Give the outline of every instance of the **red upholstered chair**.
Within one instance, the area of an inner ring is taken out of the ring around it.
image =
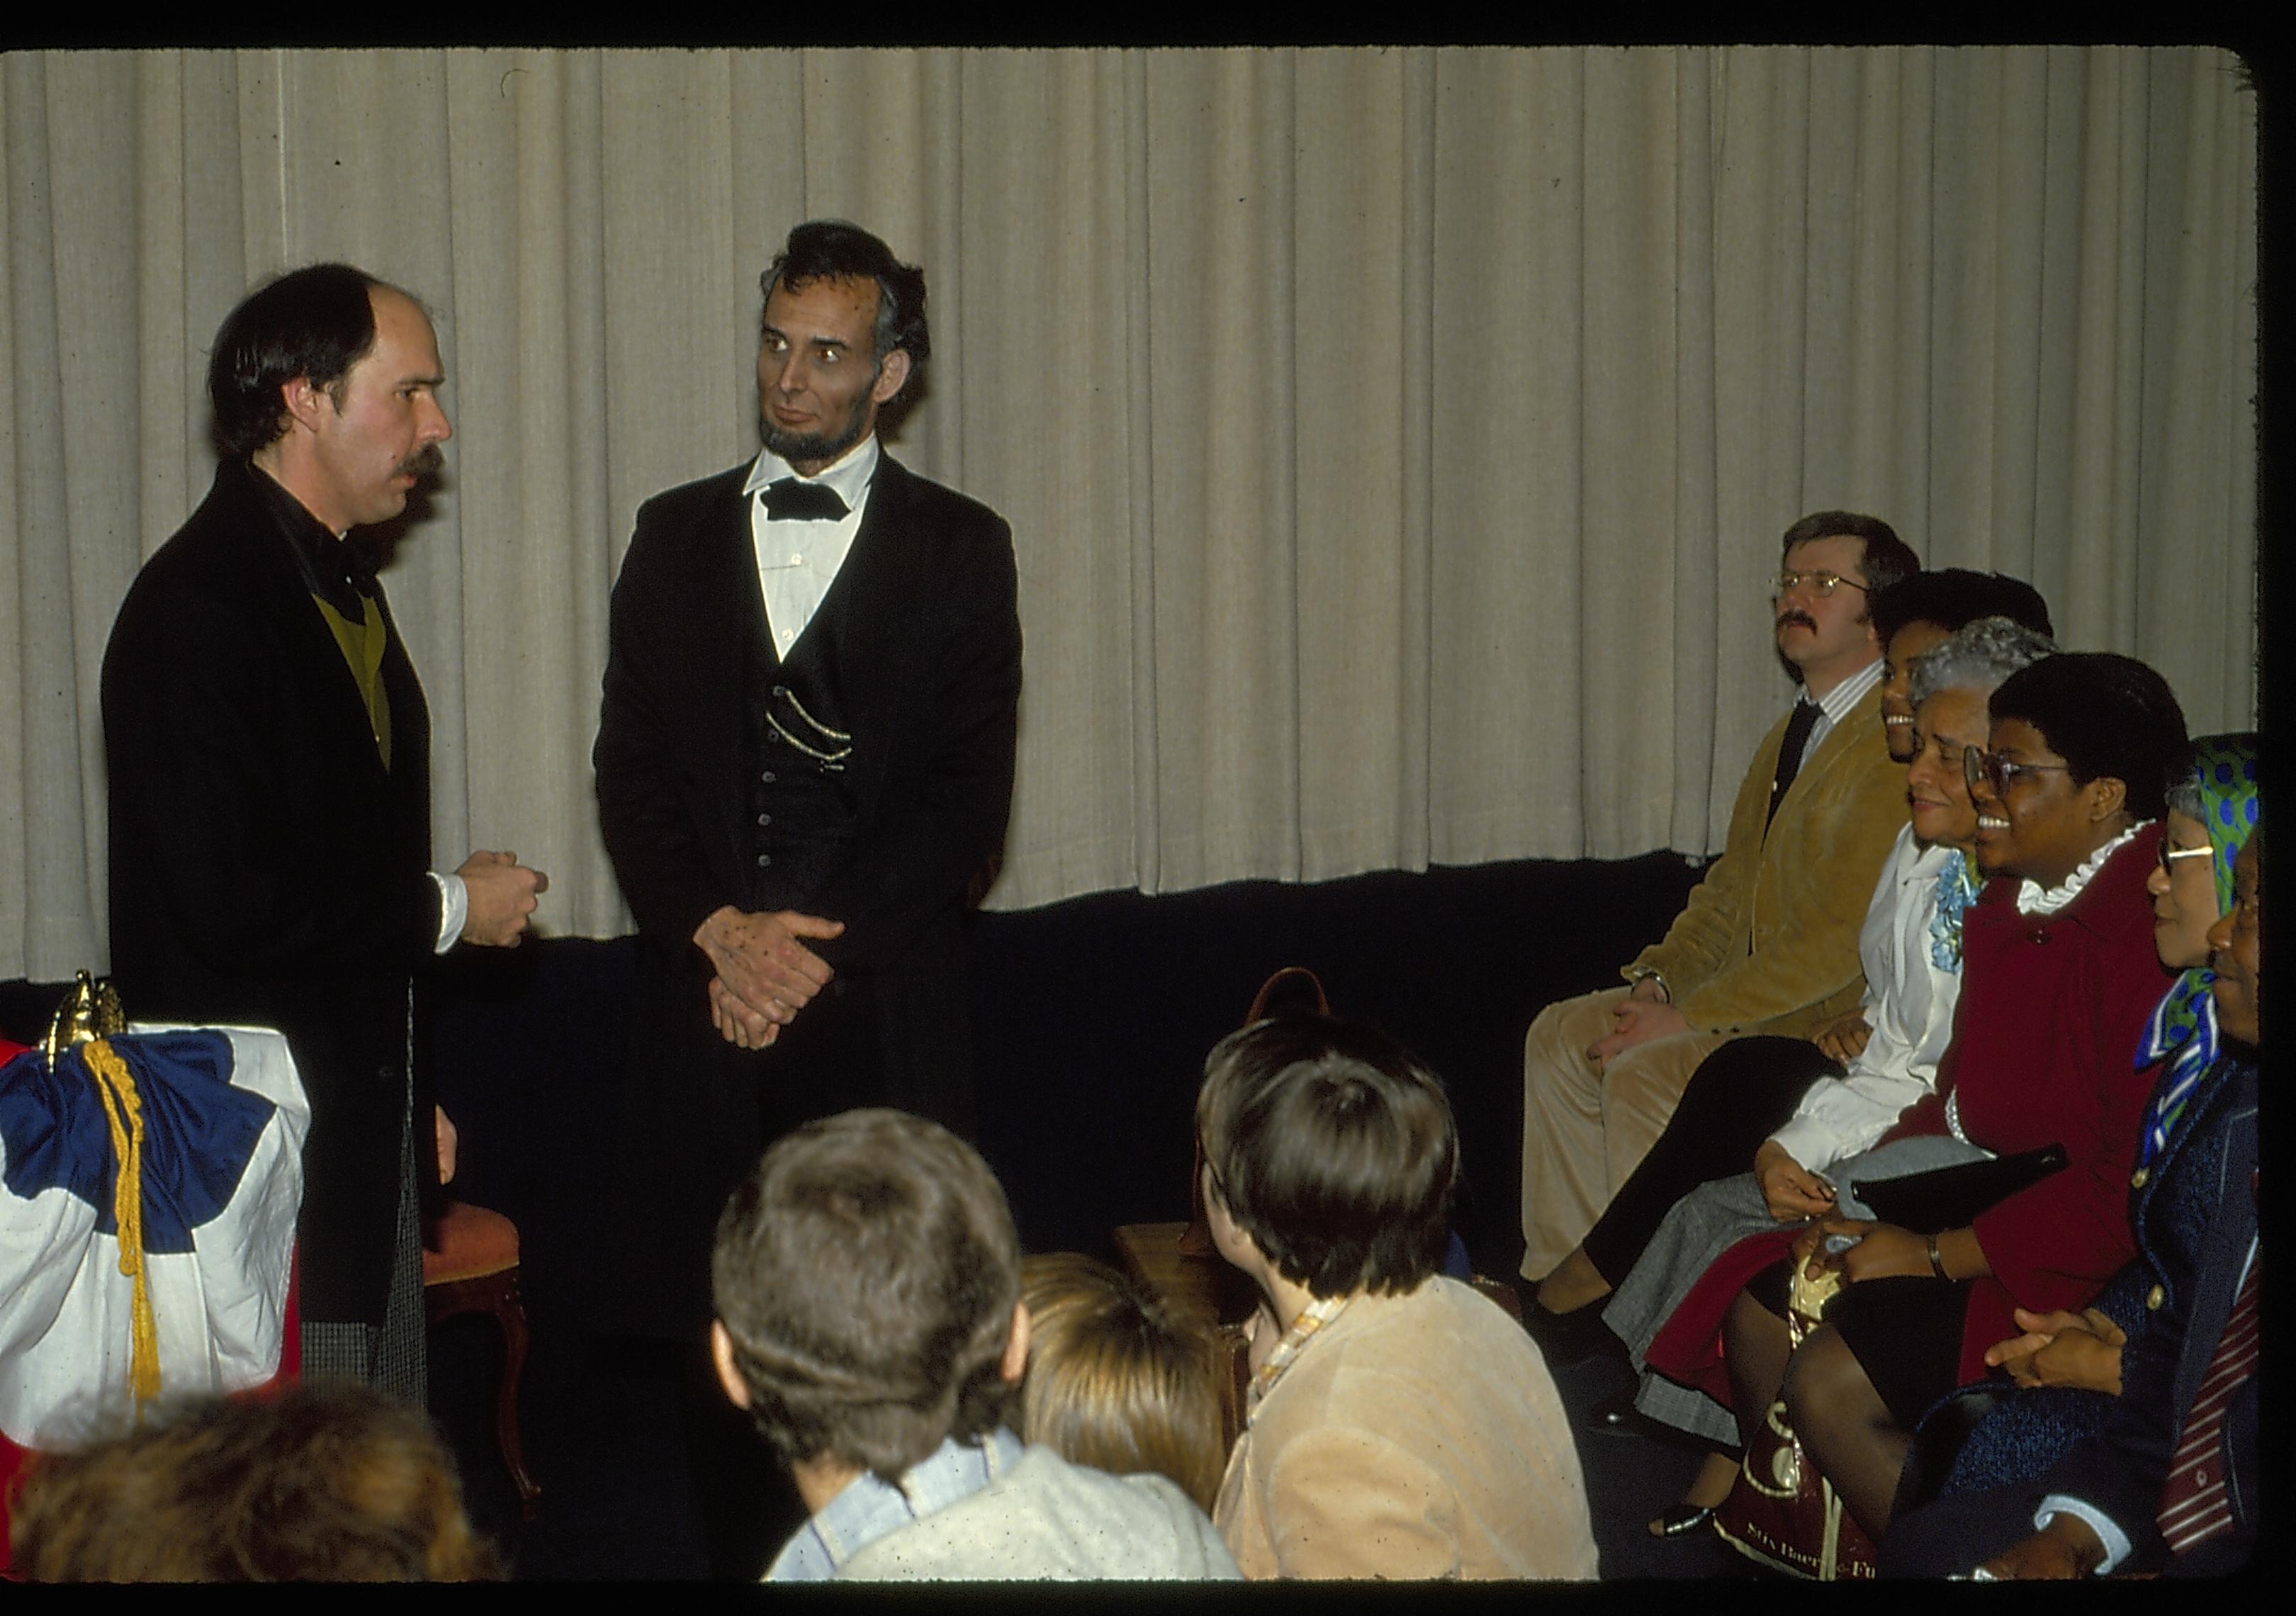
[[[426,1309],[430,1325],[468,1312],[488,1312],[498,1321],[505,1339],[504,1367],[498,1395],[496,1418],[498,1440],[506,1467],[521,1496],[523,1514],[534,1518],[541,1490],[525,1467],[518,1429],[517,1394],[528,1346],[527,1325],[519,1291],[520,1239],[516,1225],[498,1212],[462,1202],[450,1202],[433,1231],[436,1250],[427,1241],[422,1253]]]

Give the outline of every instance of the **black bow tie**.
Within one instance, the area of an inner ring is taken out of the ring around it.
[[[849,507],[834,489],[825,484],[801,481],[795,478],[780,478],[762,490],[768,521],[802,520],[840,520],[849,513]]]

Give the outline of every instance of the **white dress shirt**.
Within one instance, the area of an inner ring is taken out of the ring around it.
[[[1805,690],[1796,700],[1811,700],[1819,708],[1819,715],[1812,726],[1796,767],[1808,761],[1838,722],[1882,679],[1885,662],[1878,659],[1839,683],[1822,698],[1810,698]]]
[[[873,431],[815,478],[803,478],[771,450],[761,450],[742,488],[750,501],[752,537],[766,610],[777,655],[784,658],[816,612],[838,574],[857,533],[881,453]],[[768,520],[762,494],[766,488],[784,477],[826,485],[836,492],[849,509],[839,520]]]

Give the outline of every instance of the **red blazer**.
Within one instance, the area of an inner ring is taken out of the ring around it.
[[[2136,1253],[2128,1214],[2128,1178],[2154,1074],[2133,1064],[2140,1034],[2169,981],[2158,958],[2145,878],[2156,863],[2161,828],[2152,824],[2116,852],[2068,906],[2049,916],[2022,916],[2015,906],[2016,881],[1991,882],[1964,920],[1963,983],[1953,1041],[1940,1064],[1938,1095],[1952,1095],[1964,1137],[2002,1155],[2062,1143],[2069,1154],[2066,1169],[1997,1204],[1972,1225],[1993,1273],[1973,1284],[1965,1317],[1961,1378],[1964,1384],[1988,1377],[1981,1355],[1993,1342],[2019,1333],[2012,1309],[2079,1309]],[[1934,1095],[1911,1109],[1888,1137],[1946,1133],[1943,1102]]]

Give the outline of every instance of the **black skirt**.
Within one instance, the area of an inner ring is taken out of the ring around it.
[[[1911,1432],[1931,1405],[1960,1384],[1960,1362],[1970,1288],[1969,1283],[1923,1276],[1898,1276],[1846,1285],[1827,1307],[1824,1317],[1857,1358],[1872,1385],[1902,1430]]]

